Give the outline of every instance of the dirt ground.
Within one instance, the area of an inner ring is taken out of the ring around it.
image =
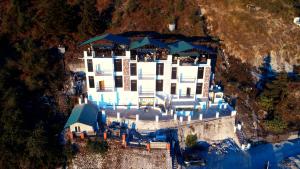
[[[163,169],[168,169],[172,167],[172,160],[169,151],[165,150],[152,150],[149,153],[146,149],[130,148],[123,148],[120,142],[113,141],[109,141],[109,145],[110,147],[108,153],[105,155],[95,154],[87,152],[81,152],[73,159],[73,163],[69,167],[72,169],[85,169],[89,168],[106,169]]]

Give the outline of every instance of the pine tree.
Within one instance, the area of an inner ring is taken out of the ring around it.
[[[99,33],[101,29],[101,20],[100,15],[95,6],[95,1],[83,1],[83,3],[81,6],[81,15],[82,19],[80,24],[78,25],[78,29],[82,36],[86,38],[86,37],[95,35]]]

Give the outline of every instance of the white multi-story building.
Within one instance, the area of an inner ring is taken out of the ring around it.
[[[88,45],[88,47],[84,52],[84,59],[87,82],[87,89],[88,99],[96,104],[100,108],[106,108],[110,107],[114,108],[125,107],[157,106],[176,109],[180,108],[201,109],[207,107],[211,72],[211,62],[210,55],[214,53],[211,49],[182,41],[178,41],[168,45],[162,42],[146,37],[137,41],[131,41],[124,37],[117,36],[110,34],[106,34],[83,42],[80,46]]]

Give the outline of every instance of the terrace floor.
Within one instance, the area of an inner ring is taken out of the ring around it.
[[[106,109],[106,115],[112,117],[117,117],[117,112],[120,112],[120,118],[131,119],[135,119],[137,114],[139,114],[139,119],[142,120],[149,120],[154,121],[157,115],[159,116],[159,121],[166,120],[171,120],[175,118],[169,113],[167,115],[163,115],[160,111],[152,108],[148,108],[148,110],[144,109],[140,109],[132,108],[130,109],[115,109],[117,110],[110,109]],[[221,109],[217,106],[211,106],[210,108],[201,110],[202,111],[194,111],[196,112],[190,111],[176,111],[177,117],[182,116],[184,121],[187,121],[187,116],[186,114],[190,113],[191,116],[191,120],[198,120],[201,113],[203,115],[203,119],[214,118],[216,117],[216,112],[219,112],[219,117],[221,117],[230,116],[233,109],[233,108],[229,106],[227,106],[226,110],[225,108]]]

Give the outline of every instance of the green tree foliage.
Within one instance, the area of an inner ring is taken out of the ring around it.
[[[287,96],[288,88],[287,89],[289,80],[288,79],[287,74],[283,73],[280,73],[273,81],[269,81],[265,84],[265,88],[264,89],[260,95],[259,100],[262,107],[265,108],[266,111],[273,112],[275,108],[276,105],[280,102]]]
[[[284,122],[281,118],[277,117],[271,120],[267,120],[265,123],[266,128],[270,131],[277,134],[282,133],[287,129],[287,125],[286,122]]]
[[[188,147],[194,147],[197,143],[197,135],[193,135],[191,134],[187,136],[185,142]]]
[[[86,37],[88,36],[95,35],[100,32],[101,28],[101,21],[100,14],[97,10],[95,6],[96,2],[97,1],[94,0],[90,1],[82,1],[84,2],[80,5],[81,7],[81,18],[82,18],[81,22],[78,26],[78,29],[81,34]]]
[[[77,27],[79,19],[78,17],[78,13],[76,7],[71,6],[64,0],[44,1],[42,0],[42,1],[39,7],[40,12],[44,12],[44,14],[36,17],[39,17],[37,21],[37,22],[41,22],[41,26],[42,25],[45,32],[48,33],[59,35],[60,34],[64,34],[77,31]]]
[[[28,10],[30,4],[29,1],[16,0],[12,0],[14,1],[11,1],[11,6],[8,10],[8,14],[3,16],[2,29],[3,29],[2,32],[15,32],[13,33],[20,32],[24,32],[30,28],[31,20],[29,19],[30,17],[30,13]]]
[[[127,13],[131,13],[135,11],[138,7],[139,5],[137,1],[135,0],[129,0],[126,8]]]
[[[0,53],[4,54],[4,63],[0,69],[0,92],[1,96],[0,100],[2,104],[0,104],[0,166],[4,168],[54,168],[58,165],[62,164],[65,158],[63,155],[63,147],[58,142],[58,137],[64,122],[58,114],[56,110],[56,104],[54,100],[54,95],[63,81],[62,64],[61,59],[53,52],[38,45],[30,39],[13,44],[5,40],[4,36],[0,36],[0,46],[9,44],[12,49],[4,52],[14,51],[10,53],[4,53],[0,47]],[[60,124],[59,128],[53,127]]]

